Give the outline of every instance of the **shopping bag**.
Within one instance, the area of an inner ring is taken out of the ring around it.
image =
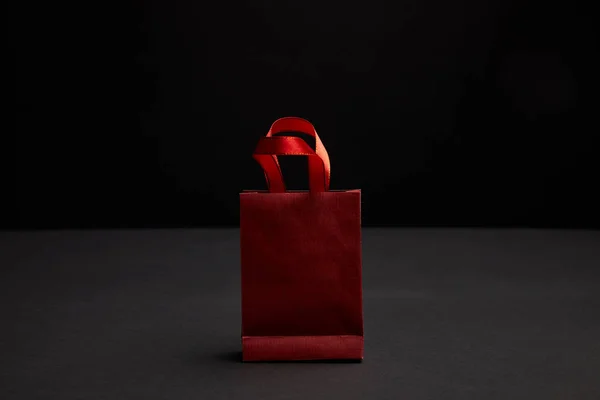
[[[312,124],[301,118],[287,117],[275,121],[266,135],[260,139],[253,156],[263,169],[269,190],[243,191],[240,196],[241,285],[242,293],[242,344],[244,361],[278,361],[344,359],[363,360],[362,256],[361,251],[361,190],[330,190],[330,166],[328,154]],[[277,156],[308,156],[309,191],[286,190]],[[315,138],[315,150],[300,137],[276,135],[291,132],[307,134]]]

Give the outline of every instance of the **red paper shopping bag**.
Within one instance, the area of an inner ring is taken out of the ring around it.
[[[242,279],[242,340],[244,361],[346,359],[363,359],[363,341],[360,190],[329,191],[330,167],[328,154],[314,128],[307,120],[289,117],[276,120],[265,137],[261,138],[253,155],[264,170],[269,191],[246,191],[240,194],[241,259]],[[310,191],[286,191],[277,156],[299,156],[308,156]],[[314,136],[316,145],[314,150],[300,137],[274,135],[287,132],[297,132]]]

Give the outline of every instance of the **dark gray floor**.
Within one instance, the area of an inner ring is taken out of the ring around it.
[[[463,399],[600,399],[600,232],[570,231],[435,229],[364,229],[365,360],[362,364],[324,363],[246,364],[239,363],[240,298],[238,230],[175,230],[0,233],[0,277],[2,323],[0,333],[0,399],[170,399]]]

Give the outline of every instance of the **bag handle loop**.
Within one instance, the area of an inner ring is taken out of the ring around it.
[[[277,157],[278,155],[293,156],[308,156],[309,187],[311,192],[323,192],[329,190],[330,182],[330,163],[328,154],[313,125],[307,120],[297,117],[283,117],[274,122],[265,137],[261,138],[254,152],[253,157],[261,166],[265,174],[268,188],[271,193],[282,193],[286,190],[281,169]],[[315,151],[302,138],[287,136],[272,136],[281,132],[296,132],[306,134],[315,138]]]

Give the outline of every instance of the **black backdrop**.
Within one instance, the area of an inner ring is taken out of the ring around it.
[[[250,156],[255,144],[274,119],[291,114],[312,120],[331,155],[333,188],[363,188],[364,225],[478,225],[600,227],[597,185],[600,170],[597,105],[599,63],[597,33],[590,5],[573,1],[545,2],[493,0],[370,2],[271,1],[199,2],[178,0],[162,2],[71,4],[13,2],[9,6],[7,63],[13,63],[14,73],[5,77],[15,90],[4,134],[9,149],[2,192],[10,200],[1,224],[4,228],[182,226],[237,225],[239,190],[264,187],[262,172]],[[287,165],[286,169],[294,187],[306,187],[299,165]]]

